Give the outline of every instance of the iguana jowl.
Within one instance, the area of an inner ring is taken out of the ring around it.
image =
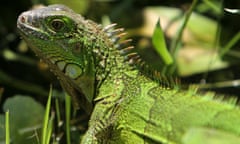
[[[174,88],[167,88],[145,75],[146,74],[130,64],[128,64],[138,60],[137,55],[128,51],[133,47],[127,45],[130,40],[119,40],[123,34],[122,29],[113,29],[114,25],[104,27],[84,18],[70,9],[62,5],[53,5],[25,12],[20,15],[17,22],[18,29],[22,37],[37,55],[46,62],[59,79],[63,87],[73,98],[73,100],[78,100],[79,105],[91,114],[88,130],[82,140],[81,144],[99,143],[103,144],[107,143],[132,144],[155,143],[189,143],[183,140],[183,136],[193,128],[205,128],[213,130],[217,133],[226,133],[238,137],[240,134],[240,108],[232,104],[213,99],[213,94],[207,93],[202,96],[191,90],[185,91]],[[238,141],[233,142],[240,143]]]

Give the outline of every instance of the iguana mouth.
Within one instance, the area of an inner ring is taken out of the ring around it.
[[[37,21],[36,23],[37,16],[35,16],[29,12],[23,12],[18,18],[17,23],[17,27],[20,33],[23,37],[32,37],[32,38],[34,37],[39,38],[43,40],[48,40],[50,38],[48,34],[43,32],[44,31],[41,31],[40,25]]]

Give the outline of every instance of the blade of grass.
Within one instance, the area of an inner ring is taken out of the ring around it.
[[[55,106],[57,119],[58,126],[60,126],[62,122],[61,121],[60,108],[58,98],[56,98],[55,101]]]
[[[66,117],[66,132],[67,140],[67,144],[71,144],[70,133],[70,120],[71,106],[71,97],[67,94],[66,93],[65,99],[65,103],[66,107],[65,105]]]
[[[175,73],[177,67],[176,62],[176,57],[178,50],[180,47],[180,43],[183,33],[184,30],[189,20],[192,13],[198,2],[198,0],[193,0],[191,6],[185,14],[185,16],[182,23],[179,28],[179,29],[176,34],[176,37],[174,37],[171,43],[170,48],[170,52],[173,57],[173,61],[174,61],[173,65],[171,65],[170,69],[169,67],[168,73],[173,74]]]
[[[179,43],[182,37],[183,32],[191,15],[193,11],[197,4],[198,0],[193,0],[193,1],[190,8],[188,10],[185,15],[185,17],[182,24],[181,24],[179,29],[177,33],[175,38],[173,40],[171,44],[170,50],[172,55],[175,56],[176,54]]]
[[[48,99],[46,107],[44,119],[42,133],[42,139],[41,144],[47,144],[46,141],[47,143],[49,132],[49,127],[48,129],[49,123],[49,116],[51,103],[52,91],[52,86],[50,86],[49,96]]]
[[[214,1],[204,0],[202,1],[207,5],[213,10],[219,14],[221,13],[221,10],[218,5],[215,4]]]
[[[239,32],[225,45],[227,46],[223,46],[225,47],[221,50],[220,55],[223,56],[240,40],[240,32]]]
[[[229,81],[218,82],[206,84],[201,84],[198,86],[200,90],[201,89],[208,89],[219,88],[234,87],[239,87],[240,85],[240,81],[238,78],[237,80],[233,80]]]
[[[48,124],[46,136],[46,140],[45,144],[50,144],[50,139],[51,139],[53,124],[54,116],[53,113],[48,122]]]
[[[6,137],[6,144],[10,144],[10,133],[9,120],[9,111],[6,111],[5,116],[5,123]]]
[[[162,58],[163,62],[167,65],[169,65],[173,63],[173,61],[172,57],[167,48],[166,45],[163,31],[160,24],[160,19],[159,19],[155,27],[154,32],[152,38],[152,42],[155,49],[158,53],[161,58]]]

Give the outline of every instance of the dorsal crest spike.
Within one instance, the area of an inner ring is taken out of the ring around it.
[[[123,32],[124,33],[120,33],[116,35],[117,34],[110,36],[112,35],[109,36],[111,39],[113,43],[115,43],[119,42],[120,39],[125,35],[127,34]]]
[[[121,37],[125,36],[127,33],[123,32],[117,35],[116,36],[120,38]]]
[[[160,84],[162,86],[168,88],[172,88],[177,84],[179,84],[176,79],[175,81],[173,77],[163,75],[163,74],[154,68],[150,65],[146,63],[136,51],[135,53],[134,47],[130,44],[132,40],[133,39],[126,39],[122,40],[122,38],[128,33],[124,32],[124,29],[122,28],[116,28],[115,30],[116,23],[114,23],[104,27],[103,30],[107,35],[113,44],[116,49],[119,50],[120,56],[121,54],[124,58],[124,61],[134,69],[137,69],[143,74]]]
[[[124,28],[117,28],[119,29],[115,29],[110,32],[113,34],[113,35],[119,33],[123,32],[124,30]]]
[[[129,45],[129,43],[133,40],[131,39],[128,39],[121,41],[117,44],[116,43],[116,48],[119,50],[125,49],[127,47],[131,47],[127,45]],[[133,48],[135,47],[131,46],[133,50]]]
[[[180,80],[173,76],[168,76],[161,73],[161,72],[154,68],[143,60],[139,54],[132,52],[125,55],[125,59],[128,63],[130,65],[136,68],[144,75],[145,75],[154,81],[156,81],[158,83],[162,86],[166,88],[174,88],[176,86],[180,85]]]
[[[108,25],[103,28],[103,31],[106,32],[111,29],[115,27],[117,24],[115,23]]]
[[[129,53],[133,50],[134,47],[132,46],[128,46],[128,47],[121,49],[120,50],[121,55],[125,55]]]
[[[125,30],[122,28],[118,28],[120,29],[115,29],[106,31],[106,32],[109,37],[114,36],[118,37],[119,34],[123,34],[121,33]]]

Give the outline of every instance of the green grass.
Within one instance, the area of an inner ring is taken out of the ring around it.
[[[43,123],[42,134],[41,144],[48,144],[50,143],[50,139],[52,134],[53,122],[53,116],[49,117],[50,113],[51,104],[52,92],[52,85],[49,92],[49,95],[46,107],[44,119]]]
[[[55,115],[53,114],[50,115],[51,106],[52,92],[52,88],[51,86],[48,99],[46,107],[44,120],[43,124],[42,135],[42,139],[41,144],[50,144],[51,140],[51,137],[53,133],[53,121],[55,117]],[[70,96],[66,94],[65,97],[65,121],[66,129],[65,134],[66,132],[66,138],[67,144],[71,144],[71,138],[70,127],[71,109],[71,98]],[[58,101],[55,102],[56,106],[56,110],[57,120],[59,124],[61,121],[60,116],[60,109]],[[58,138],[52,139],[53,142],[51,143],[58,143],[56,139]]]
[[[6,130],[5,128],[6,132],[6,144],[10,144],[10,134],[9,121],[9,111],[6,111],[5,116],[5,126]]]
[[[51,106],[52,92],[52,88],[51,86],[48,99],[46,107],[44,121],[43,123],[42,136],[41,144],[50,144],[51,140],[51,137],[53,133],[53,126],[54,114],[51,114],[51,117],[50,114]],[[66,129],[65,134],[66,132],[66,138],[67,144],[71,144],[70,124],[71,112],[71,98],[70,96],[66,94],[65,97],[65,116]],[[56,110],[57,120],[59,124],[61,122],[59,108],[60,110],[58,101],[56,101]],[[58,143],[56,139],[52,139],[53,142],[51,143]]]
[[[37,133],[33,134],[36,136],[34,136],[37,140],[37,144],[58,144],[60,139],[59,138],[57,135],[57,131],[54,131],[54,121],[56,118],[59,127],[60,127],[62,122],[60,112],[61,108],[60,108],[58,99],[56,99],[55,104],[55,110],[50,109],[52,108],[51,102],[52,104],[53,92],[52,87],[51,85],[49,92],[49,94],[46,106],[45,107],[45,111],[44,118],[42,122],[41,134]],[[65,131],[62,133],[65,133],[66,140],[66,144],[71,144],[71,133],[70,129],[71,111],[71,98],[70,96],[66,94],[65,97],[65,121],[64,119],[65,125]],[[5,144],[10,144],[11,140],[10,132],[10,128],[11,126],[9,120],[9,111],[6,111],[5,114]],[[38,139],[39,137],[40,139],[40,140]]]
[[[66,94],[65,99],[65,105],[66,119],[66,134],[67,144],[71,144],[71,141],[70,136],[71,138],[70,129],[70,119],[71,115],[70,117],[71,111],[71,97],[70,96]]]

